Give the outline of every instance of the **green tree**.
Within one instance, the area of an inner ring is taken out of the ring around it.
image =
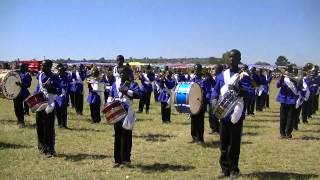
[[[278,66],[288,66],[290,63],[288,59],[284,56],[279,56],[276,60],[275,64]]]

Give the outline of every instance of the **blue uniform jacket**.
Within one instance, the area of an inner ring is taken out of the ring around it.
[[[170,97],[170,93],[168,91],[173,89],[175,86],[176,82],[174,78],[173,77],[169,78],[168,79],[167,77],[162,80],[161,79],[159,84],[160,86],[160,93],[158,97],[158,101],[162,102],[163,103],[167,103],[167,102]]]
[[[59,76],[58,77],[60,81],[61,93],[61,94],[57,96],[55,102],[56,100],[56,105],[60,107],[62,107],[66,105],[67,97],[68,97],[69,85],[69,78],[67,73],[63,74],[65,75]]]
[[[85,80],[86,76],[86,71],[82,71],[80,72],[79,73],[80,79],[77,79],[76,72],[72,72],[71,78],[70,89],[71,92],[83,93],[84,87],[83,83],[80,82]]]
[[[152,83],[155,79],[155,74],[153,73],[148,73],[147,76],[149,79],[149,81],[146,81],[146,77],[145,79],[144,75],[140,76],[141,86],[142,84],[141,88],[141,91],[144,92],[151,92],[153,91],[152,84]]]
[[[280,88],[280,90],[279,92],[276,100],[280,103],[287,104],[292,104],[290,105],[296,104],[296,102],[298,98],[298,96],[294,94],[288,86],[287,86],[282,78],[280,78],[277,83],[277,88]],[[300,90],[302,90],[297,88],[298,92]]]
[[[99,92],[93,91],[90,81],[89,83],[88,81],[88,88],[89,92],[88,93],[87,102],[90,104],[96,104],[94,103],[100,104],[101,100],[101,98],[98,93]],[[104,82],[104,80],[100,80],[99,82]]]
[[[25,99],[30,95],[30,93],[28,89],[31,85],[32,79],[31,75],[27,72],[28,73],[21,73],[20,71],[19,75],[21,79],[22,82],[21,93],[22,98]]]
[[[52,94],[61,95],[62,91],[60,83],[60,81],[59,77],[55,74],[51,73],[47,75],[45,73],[41,72],[37,75],[38,82],[34,92],[34,94],[39,93],[40,91],[40,84],[39,82],[46,83],[46,81],[48,85],[47,92]],[[41,77],[41,79],[38,78],[40,78],[40,74],[44,74]]]

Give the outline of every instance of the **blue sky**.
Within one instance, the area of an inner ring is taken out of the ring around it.
[[[168,58],[183,57],[219,57],[228,50],[236,48],[242,52],[242,58],[244,63],[253,63],[257,61],[265,61],[273,63],[279,55],[284,55],[291,61],[301,65],[307,62],[318,62],[320,58],[320,1],[315,0],[182,0],[56,0],[0,0],[0,59],[5,60],[39,58],[37,59],[47,58],[96,59],[101,57],[110,58],[115,58],[117,54],[122,54],[126,57],[164,57]]]

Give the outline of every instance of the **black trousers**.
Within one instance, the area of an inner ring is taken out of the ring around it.
[[[247,114],[254,114],[255,104],[255,97],[250,97],[249,99],[248,97],[247,110]]]
[[[241,139],[242,133],[243,121],[240,121],[235,124],[229,123],[231,122],[225,122],[221,121],[220,126],[220,149],[221,153],[220,158],[220,165],[223,173],[230,172],[239,172],[238,164],[239,160],[240,152]]]
[[[77,114],[82,114],[83,112],[83,94],[79,92],[76,92],[75,95],[75,109]]]
[[[100,101],[90,104],[90,108],[91,118],[94,123],[99,123],[101,121],[100,110]]]
[[[280,133],[282,136],[291,135],[293,129],[293,125],[295,116],[294,117],[295,106],[294,104],[292,105],[281,103],[280,110]]]
[[[14,104],[14,108],[15,114],[17,118],[19,124],[24,124],[24,100],[22,96],[20,95],[14,99],[13,100]]]
[[[75,92],[69,92],[70,99],[71,105],[74,109],[75,106]]]
[[[139,104],[139,111],[142,112],[145,104],[146,108],[146,112],[149,112],[150,102],[151,92],[146,92],[145,91],[144,96],[140,97]]]
[[[303,123],[307,123],[308,121],[307,122],[308,116],[309,111],[308,113],[309,110],[308,109],[308,104],[309,102],[308,101],[304,101],[301,107],[301,113],[302,121]]]
[[[29,115],[29,107],[27,103],[25,101],[24,104],[24,113],[25,115]]]
[[[58,123],[59,126],[62,127],[67,127],[67,107],[66,100],[62,105],[61,107],[60,107],[56,105],[56,109],[55,110]]]
[[[161,102],[161,111],[162,121],[165,122],[169,122],[171,121],[170,117],[171,119],[171,107],[167,108],[165,107],[167,107],[167,103],[163,102]]]
[[[38,139],[38,147],[40,151],[49,152],[50,152],[54,151],[55,141],[55,137],[54,118],[54,112],[52,112],[48,114],[43,110],[44,111],[37,112],[36,115],[36,127]]]
[[[300,123],[300,119],[299,119],[302,107],[301,105],[300,107],[296,109],[294,106],[293,115],[293,125],[292,125],[294,129],[298,130],[298,124]]]
[[[207,105],[202,105],[202,107],[199,113],[194,115],[191,114],[191,135],[194,141],[197,141],[204,142],[204,117],[206,106]]]
[[[265,104],[266,108],[267,108],[271,107],[269,105],[269,98],[270,100],[269,94],[266,94],[265,99]]]
[[[317,95],[315,95],[315,109],[317,112],[319,105],[319,94]],[[320,87],[319,86],[319,88],[320,88]]]
[[[212,131],[217,132],[221,131],[219,130],[220,128],[219,120],[218,117],[217,119],[213,112],[212,104],[209,104],[209,111],[208,109],[209,115],[209,125],[212,130]]]
[[[120,121],[114,124],[115,139],[114,144],[114,155],[115,163],[121,163],[125,161],[127,162],[131,162],[130,156],[131,158],[132,140],[132,132],[131,130],[127,130],[122,127],[123,122],[121,121]]]
[[[263,110],[265,103],[265,93],[262,93],[261,96],[256,96],[256,111],[263,111]]]
[[[158,102],[158,98],[160,93],[159,92],[158,90],[154,90],[154,98],[155,102]]]

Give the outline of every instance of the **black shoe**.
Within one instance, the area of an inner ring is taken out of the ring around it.
[[[25,126],[26,128],[25,123],[18,123],[19,128],[25,128]]]
[[[119,163],[115,163],[113,166],[113,168],[117,168],[120,167],[121,164]]]
[[[187,142],[191,144],[192,143],[196,143],[197,142],[194,138],[193,140],[189,142]]]
[[[288,135],[286,135],[287,140],[288,139],[291,139],[292,137],[292,135],[290,134]]]
[[[230,176],[230,172],[228,171],[225,171],[221,172],[221,173],[218,178],[222,178],[229,177]]]
[[[279,139],[280,138],[281,139],[285,139],[287,137],[284,135],[280,135]]]
[[[231,171],[230,175],[232,179],[233,178],[237,178],[239,176],[240,172],[238,171]]]

